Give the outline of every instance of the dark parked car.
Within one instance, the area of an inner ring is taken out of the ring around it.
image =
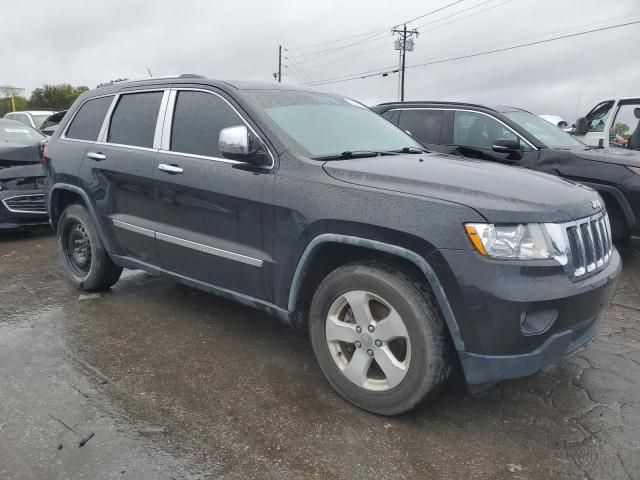
[[[47,136],[51,136],[55,131],[55,130],[63,118],[67,111],[66,110],[58,112],[51,115],[44,120],[40,128],[40,131]]]
[[[640,244],[640,153],[616,148],[601,149],[589,147],[574,137],[535,115],[521,109],[510,107],[491,107],[475,104],[448,102],[406,102],[381,104],[373,109],[404,130],[432,150],[464,157],[491,161],[518,166],[560,176],[589,186],[597,190],[604,200],[611,219],[614,240],[622,245]]]
[[[608,219],[599,195],[592,189],[541,173],[426,153],[414,139],[362,105],[345,97],[272,84],[215,81],[193,76],[122,83],[88,92],[78,98],[50,140],[43,160],[47,170],[47,203],[67,277],[82,290],[106,289],[117,282],[123,268],[143,269],[269,312],[291,325],[308,325],[313,351],[328,381],[344,398],[369,411],[390,415],[406,411],[437,390],[459,359],[468,384],[477,389],[502,379],[530,375],[589,341],[597,330],[621,268],[620,258],[611,241]]]
[[[16,121],[0,119],[0,230],[15,229],[48,223],[42,190],[44,182],[44,172],[40,163],[42,143],[46,137],[34,129]]]

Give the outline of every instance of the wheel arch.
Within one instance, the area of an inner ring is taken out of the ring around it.
[[[361,253],[364,259],[367,253],[375,253],[398,259],[414,267],[430,287],[440,308],[455,348],[459,351],[465,351],[464,343],[454,313],[444,289],[434,270],[425,258],[413,251],[406,248],[376,240],[347,235],[331,233],[325,233],[317,236],[311,240],[305,249],[297,265],[289,291],[288,304],[288,311],[294,313],[298,311],[302,298],[304,284],[310,269],[322,248],[330,245],[347,246]]]
[[[598,192],[606,202],[608,198],[617,205],[624,216],[627,223],[630,228],[634,227],[637,222],[633,209],[624,195],[619,189],[613,186],[590,182],[580,181],[580,183],[590,187]]]
[[[49,190],[47,201],[47,206],[51,224],[54,230],[57,230],[57,226],[60,216],[66,207],[73,203],[80,203],[87,209],[96,229],[98,235],[108,251],[112,251],[98,216],[92,203],[87,193],[82,189],[74,185],[63,183],[55,183]]]

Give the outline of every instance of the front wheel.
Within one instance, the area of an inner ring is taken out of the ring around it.
[[[104,248],[93,224],[88,211],[84,206],[77,204],[72,204],[64,210],[58,223],[57,233],[59,254],[67,277],[77,288],[89,291],[95,291],[107,289],[117,282],[123,269],[115,265]]]
[[[365,410],[384,415],[400,414],[413,408],[438,389],[449,374],[448,341],[444,323],[439,311],[428,294],[406,274],[385,265],[373,262],[362,262],[340,267],[327,276],[314,295],[310,311],[310,338],[318,363],[331,385],[347,400]]]

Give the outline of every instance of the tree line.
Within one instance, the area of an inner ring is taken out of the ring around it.
[[[47,85],[33,90],[29,98],[22,96],[14,96],[15,111],[30,110],[44,110],[57,111],[66,110],[71,106],[78,96],[90,88],[86,86],[73,86],[70,84],[65,83],[56,85]],[[0,98],[0,118],[13,110],[11,97]],[[105,83],[101,83],[98,87],[107,86],[127,79],[117,79]]]

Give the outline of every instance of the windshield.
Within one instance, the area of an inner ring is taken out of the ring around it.
[[[345,152],[371,151],[384,152],[399,150],[406,147],[421,148],[421,146],[407,134],[361,104],[347,98],[311,92],[283,91],[248,91],[249,97],[258,105],[279,128],[311,157],[319,157],[339,155]]]
[[[33,143],[42,140],[46,137],[39,132],[28,126],[15,122],[15,126],[13,125],[8,126],[5,124],[0,124],[0,142],[18,142]]]
[[[43,122],[51,115],[46,114],[42,115],[36,115],[32,114],[31,117],[36,128],[38,129],[42,126]]]
[[[537,116],[527,112],[521,111],[505,112],[504,115],[508,117],[549,148],[566,149],[579,147],[586,148],[585,144],[576,139],[571,135],[545,120]]]

